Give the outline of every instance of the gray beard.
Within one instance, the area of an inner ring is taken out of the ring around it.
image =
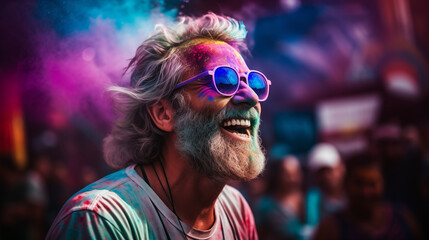
[[[226,182],[230,180],[235,180],[246,181],[256,177],[263,171],[265,164],[265,157],[260,143],[260,139],[258,135],[259,125],[259,115],[254,107],[248,110],[223,109],[214,117],[204,113],[198,113],[187,107],[183,107],[176,112],[175,119],[175,128],[178,140],[177,145],[180,152],[189,159],[192,166],[197,172],[214,180],[221,182]],[[251,135],[251,142],[245,142],[230,137],[221,132],[220,124],[223,120],[232,118],[250,118],[252,123],[250,131]]]

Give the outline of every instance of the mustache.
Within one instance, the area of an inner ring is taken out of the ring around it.
[[[188,115],[191,121],[195,121],[202,122],[215,127],[215,125],[220,126],[225,120],[230,119],[236,118],[249,119],[251,124],[250,129],[254,132],[259,127],[260,123],[260,115],[256,108],[254,107],[248,109],[244,109],[236,108],[229,106],[228,105],[224,107],[215,115],[213,115],[213,110],[208,108],[203,109],[199,111],[193,110],[189,104],[187,104],[178,108],[175,115],[176,118],[180,116]]]
[[[215,117],[218,123],[220,123],[225,120],[227,119],[236,118],[242,118],[249,119],[252,121],[257,121],[261,118],[258,112],[255,108],[245,109],[246,110],[228,107],[224,107]]]

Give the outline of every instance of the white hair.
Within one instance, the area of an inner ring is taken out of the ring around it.
[[[173,92],[186,70],[191,68],[183,58],[187,51],[184,46],[192,40],[197,39],[211,39],[225,42],[239,50],[246,50],[244,39],[247,33],[243,23],[231,18],[217,15],[213,13],[209,13],[199,18],[181,17],[176,25],[171,27],[159,24],[155,28],[155,32],[139,46],[134,57],[130,61],[126,71],[131,70],[131,87],[109,87],[116,108],[122,115],[115,123],[111,132],[104,140],[103,150],[105,159],[109,166],[116,168],[122,168],[135,163],[150,163],[159,159],[164,142],[163,138],[166,133],[156,127],[147,111],[147,107],[152,105],[163,99],[171,101],[175,109],[184,103],[180,91]]]

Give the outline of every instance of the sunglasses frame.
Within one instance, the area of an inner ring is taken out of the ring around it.
[[[238,73],[238,71],[231,67],[222,65],[223,66],[218,66],[216,67],[212,70],[208,70],[197,75],[180,83],[176,85],[175,89],[179,88],[189,83],[210,75],[212,78],[212,83],[216,91],[223,96],[227,96],[228,97],[233,96],[238,90],[241,84],[237,84],[237,86],[235,90],[231,94],[227,94],[220,92],[216,85],[215,80],[214,74],[218,68],[227,68],[231,69],[236,73],[238,77],[238,79],[239,83],[242,77],[246,79],[246,84],[256,93],[249,85],[248,82],[248,75],[251,73],[257,73],[263,76],[263,77],[266,81],[267,86],[267,90],[266,97],[262,99],[260,99],[258,95],[259,102],[263,102],[264,101],[268,98],[269,92],[269,86],[271,85],[271,81],[262,73],[258,71],[254,70],[249,70],[251,71],[242,74]]]

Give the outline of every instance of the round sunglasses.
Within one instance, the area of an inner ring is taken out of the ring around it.
[[[269,92],[269,85],[271,85],[271,81],[267,79],[265,75],[258,71],[252,70],[246,73],[240,74],[233,68],[228,66],[218,66],[212,70],[203,72],[195,76],[176,85],[175,89],[179,88],[193,81],[200,79],[209,75],[212,76],[212,83],[216,91],[220,94],[224,96],[231,96],[235,94],[238,90],[240,85],[240,78],[246,78],[246,84],[256,93],[258,97],[260,102],[264,101],[268,98]]]

